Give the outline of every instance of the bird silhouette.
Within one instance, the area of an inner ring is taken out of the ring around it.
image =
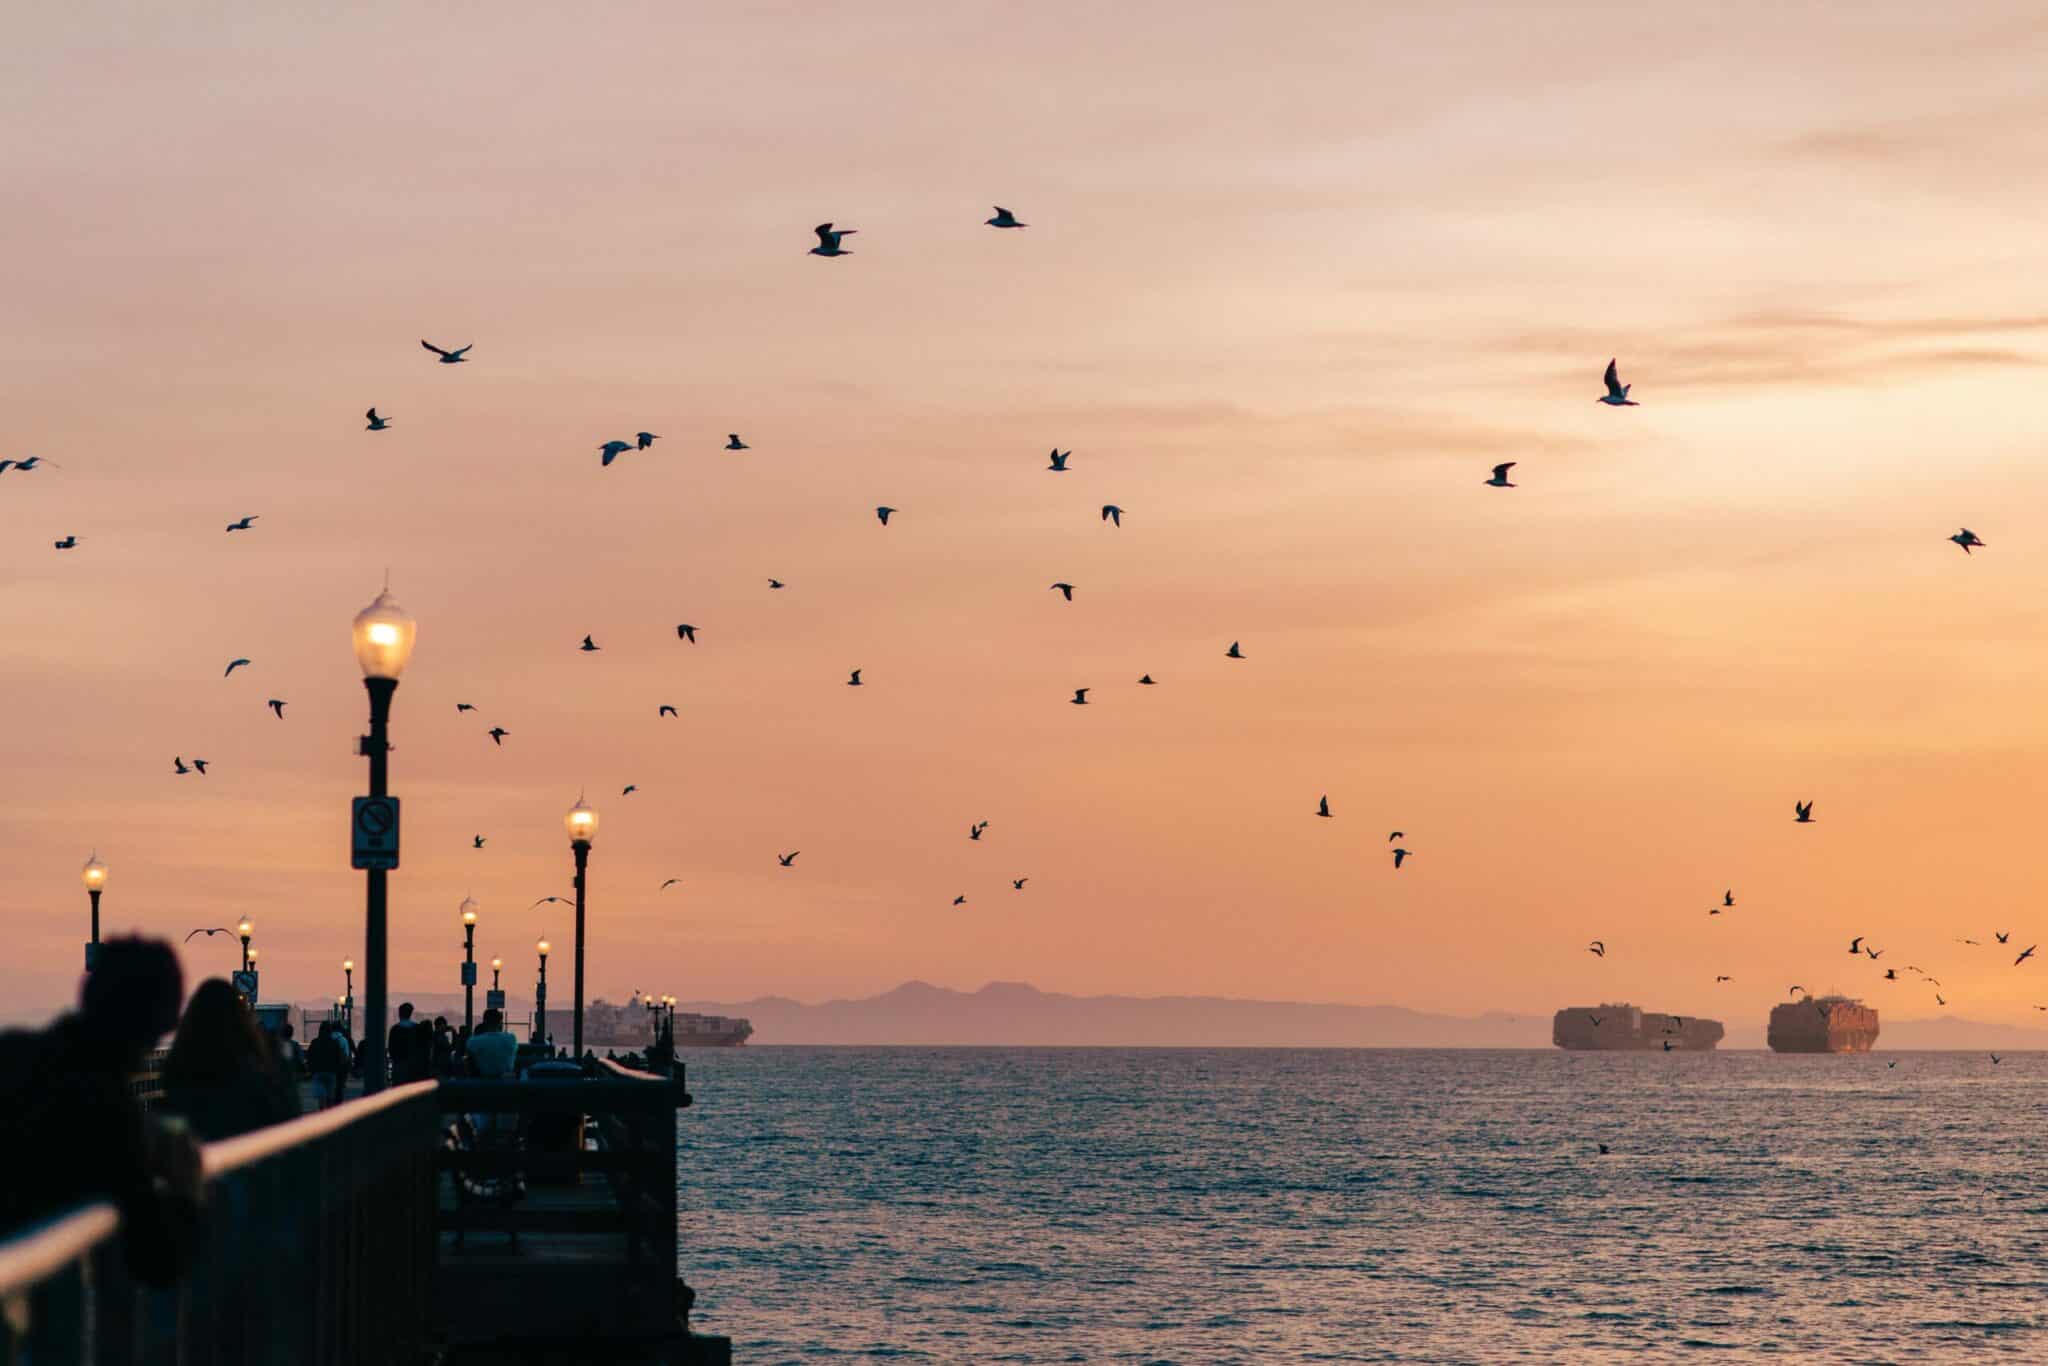
[[[1796,823],[1813,823],[1812,811],[1814,803],[1809,799],[1808,801],[1795,803],[1795,817]]]
[[[1731,976],[1725,975],[1717,975],[1714,980],[1716,984],[1729,982],[1733,980]]]
[[[1887,1062],[1887,1069],[1895,1069],[1897,1065],[1897,1060],[1891,1060]]]
[[[1057,582],[1049,586],[1051,590],[1062,591],[1065,601],[1071,602],[1073,598],[1073,585],[1065,582]]]
[[[67,550],[76,547],[78,538],[73,533],[53,542],[54,549]]]
[[[898,509],[887,506],[876,506],[875,512],[881,524],[886,527],[890,515]]]
[[[473,704],[459,702],[454,705],[459,714],[462,713],[477,710]]]
[[[1596,940],[1590,943],[1587,950],[1598,957],[1604,958],[1606,954],[1606,948],[1604,941]]]
[[[229,524],[225,528],[226,532],[244,531],[252,528],[253,521],[257,519],[257,515],[246,515]]]
[[[827,257],[836,257],[853,253],[842,249],[841,244],[843,237],[857,233],[856,229],[835,229],[833,223],[827,221],[817,226],[814,231],[819,240],[819,245],[810,249],[809,254]]]
[[[665,704],[661,704],[658,708],[658,718],[662,716],[677,717],[678,715],[677,709],[673,705]]]
[[[1607,1155],[1611,1152],[1608,1145],[1604,1143],[1597,1144],[1598,1152],[1601,1155]]]
[[[767,582],[771,590],[779,590],[786,586],[784,582],[774,578],[770,578]]]
[[[654,441],[658,439],[658,435],[650,432],[642,431],[636,433],[636,449],[643,451],[650,448]]]
[[[1048,470],[1052,472],[1068,472],[1068,463],[1073,451],[1061,452],[1055,447],[1051,452]]]
[[[850,676],[845,686],[855,687],[864,686],[861,677],[863,670],[859,669],[855,669],[850,671]]]
[[[1999,1055],[1993,1053],[1989,1055],[1991,1063],[1994,1065],[2000,1064],[2002,1060]]]
[[[958,895],[952,900],[952,905],[956,907],[965,903],[967,899],[964,895]]]
[[[1013,889],[1021,891],[1029,879],[1027,878],[1020,878],[1012,879]],[[2043,1009],[2048,1009],[2048,1007],[2036,1007]]]
[[[1017,220],[1009,209],[999,206],[995,206],[995,216],[984,221],[986,225],[1001,229],[1025,228],[1029,225]]]
[[[181,756],[174,756],[174,772],[179,775],[184,775],[191,771],[185,764]]]
[[[1122,510],[1120,506],[1113,504],[1107,504],[1102,507],[1101,511],[1102,519],[1112,521],[1113,525],[1120,529]]]
[[[1491,478],[1483,482],[1489,486],[1503,488],[1513,488],[1518,486],[1508,480],[1507,474],[1518,462],[1510,461],[1493,466]]]
[[[366,411],[367,425],[366,430],[373,431],[387,430],[390,424],[388,419],[379,415],[375,407],[372,407]]]
[[[495,745],[501,746],[503,738],[510,732],[501,727],[492,727],[487,733],[493,741]]]
[[[1597,400],[1611,406],[1639,406],[1627,396],[1632,386],[1619,383],[1616,359],[1611,359],[1602,377],[1606,392]]]
[[[452,364],[461,363],[465,360],[467,351],[472,349],[473,343],[453,350],[445,350],[422,339],[421,346],[437,355],[440,364]]]
[[[1391,842],[1395,840],[1405,838],[1405,832],[1397,830],[1389,833],[1388,842]]]
[[[209,762],[201,758],[196,758],[192,761],[192,766],[195,771],[203,777],[207,772]]]
[[[1084,687],[1075,690],[1075,695],[1071,700],[1071,704],[1076,705],[1087,705],[1087,699],[1086,694],[1092,689]]]
[[[220,935],[233,935],[232,931],[224,927],[214,928],[197,928],[191,931],[185,938],[183,942],[189,943],[192,939],[202,934],[207,936]]]
[[[1404,860],[1410,856],[1409,851],[1401,847],[1396,847],[1392,852],[1393,854],[1394,866],[1397,870],[1401,867]]]
[[[697,628],[691,624],[679,624],[676,628],[678,637],[692,644],[696,643],[696,634]]]
[[[724,449],[731,451],[740,451],[750,449],[749,445],[743,441],[737,433],[729,433],[727,442]]]
[[[2009,942],[2010,932],[2004,932],[1994,931],[1994,937],[1999,944],[2005,944]]]
[[[1972,531],[1967,528],[1963,528],[1957,533],[1947,538],[1963,549],[1967,556],[1974,548],[1983,548],[1986,544]]]
[[[1604,1022],[1602,1017],[1594,1016],[1589,1013],[1588,1017],[1595,1028],[1600,1027]]]
[[[1866,946],[1864,952],[1873,962],[1882,956],[1883,951]]]
[[[1883,980],[1890,981],[1897,981],[1896,971],[1893,969],[1886,969]]]
[[[1316,814],[1321,817],[1327,818],[1331,817],[1331,813],[1328,800],[1327,795],[1323,795],[1320,799],[1318,809]]]
[[[781,866],[786,868],[792,866],[794,860],[801,851],[791,851],[790,853],[778,855],[778,861]]]
[[[1731,888],[1724,891],[1724,895],[1722,905],[1728,908],[1733,908],[1736,904]]]
[[[2014,961],[2015,966],[2019,965],[2035,954],[2038,945],[2031,945],[2019,954]]]
[[[666,890],[667,888],[680,882],[679,878],[672,877],[665,880],[660,886],[659,890]]]
[[[472,847],[475,849],[484,849],[486,842],[486,838],[479,833],[473,836],[473,843]]]
[[[1156,681],[1148,674],[1144,674],[1138,681],[1139,685],[1152,686],[1156,686]]]
[[[970,825],[970,840],[979,841],[988,825],[988,821],[981,821]]]
[[[622,797],[629,795],[637,791],[637,784],[627,784],[622,791]]]
[[[591,634],[586,634],[578,648],[583,652],[595,652],[603,648],[595,644]]]
[[[1242,659],[1245,657],[1241,651],[1239,642],[1234,641],[1226,652],[1226,658],[1237,659]]]
[[[1981,946],[1980,942],[1970,938],[1960,938],[1954,941],[1972,946]]]
[[[559,896],[545,896],[530,905],[529,910],[547,903],[570,904],[569,899]]]
[[[1862,940],[1863,936],[1856,936],[1852,941],[1847,951],[1852,957],[1862,951]]]
[[[1936,1000],[1938,1005],[1945,1006],[1947,1001],[1938,993],[1936,993]]]
[[[283,699],[267,699],[266,706],[273,711],[278,719],[282,719],[284,707],[288,704]]]
[[[621,454],[633,448],[632,443],[618,440],[609,440],[598,449],[601,456],[601,466],[608,467]]]
[[[238,658],[231,660],[224,671],[223,678],[229,676],[238,667],[248,666],[252,661],[247,658]]]
[[[1795,984],[1788,988],[1788,996],[1797,997],[1805,990],[1802,986]]]

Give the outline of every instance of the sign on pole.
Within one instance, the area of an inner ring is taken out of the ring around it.
[[[399,867],[399,799],[387,797],[359,797],[354,799],[352,809],[352,867],[361,870],[393,870]]]
[[[487,989],[486,996],[486,1009],[496,1009],[501,1011],[505,1009],[505,992],[501,989]]]
[[[235,990],[251,1005],[258,1003],[258,974],[255,970],[243,969],[232,974],[231,983]]]
[[[477,979],[477,965],[470,961],[465,961],[461,966],[461,984],[466,987],[475,987]]]

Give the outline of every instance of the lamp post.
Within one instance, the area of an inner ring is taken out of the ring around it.
[[[388,797],[388,727],[392,698],[416,639],[416,621],[391,599],[387,588],[353,619],[352,638],[370,702],[370,733],[361,739],[359,752],[369,760],[370,797]],[[365,1091],[381,1091],[386,1085],[385,1032],[387,962],[387,870],[375,867],[366,870],[365,962],[367,977],[367,1019],[363,1045]]]
[[[344,1009],[344,1028],[352,1043],[354,1038],[353,1029],[353,1013],[354,1003],[352,977],[355,964],[353,958],[345,958],[342,964],[345,974],[345,996],[340,1003]]]
[[[676,998],[670,994],[664,996],[663,1000],[667,1013],[667,1025],[672,1041],[673,1035]]]
[[[467,896],[461,904],[461,916],[465,937],[465,959],[461,974],[465,997],[465,1036],[474,1033],[473,993],[476,976],[474,958],[474,936],[477,920],[478,902]]]
[[[592,838],[598,826],[598,815],[579,797],[578,802],[565,816],[565,827],[570,837],[575,865],[574,893],[576,906],[573,1019],[573,1056],[580,1061],[583,1052],[584,976],[586,934],[586,873]]]
[[[241,943],[242,961],[241,966],[243,971],[250,970],[252,958],[250,944],[253,931],[253,922],[245,917],[238,922],[236,931]]]
[[[490,961],[493,972],[493,992],[500,990],[500,976],[503,964],[502,958],[496,956]]]
[[[535,994],[534,1041],[546,1045],[548,1037],[546,1031],[546,980],[547,960],[550,950],[549,942],[543,937],[537,943],[539,974]]]
[[[100,899],[107,875],[106,865],[99,861],[95,850],[83,867],[81,874],[82,880],[88,892],[91,912],[91,935],[86,947],[86,972],[91,972],[95,966],[100,938]]]

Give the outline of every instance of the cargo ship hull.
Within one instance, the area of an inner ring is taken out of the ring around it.
[[[1768,1020],[1767,1043],[1773,1051],[1784,1053],[1851,1053],[1871,1051],[1879,1034],[1878,1012],[1857,1000],[1836,996],[1815,999],[1809,996],[1774,1007]]]
[[[1721,1021],[1645,1011],[1628,1004],[1605,1004],[1591,1007],[1571,1007],[1557,1011],[1553,1019],[1553,1045],[1572,1051],[1710,1051],[1726,1034]]]

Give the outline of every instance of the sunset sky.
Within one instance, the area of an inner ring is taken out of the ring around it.
[[[170,935],[254,917],[268,999],[331,994],[362,945],[363,878],[346,861],[366,704],[347,629],[384,580],[421,625],[394,711],[392,785],[404,804],[404,865],[392,878],[393,993],[454,989],[464,894],[484,904],[478,944],[524,991],[541,932],[567,954],[570,864],[560,817],[583,789],[603,816],[592,865],[590,991],[726,1000],[1015,979],[1070,992],[1201,993],[1530,1012],[1610,998],[1755,1025],[1790,982],[1848,990],[1902,1019],[1938,1013],[1930,989],[1876,980],[1893,963],[1934,972],[1954,1015],[2038,1022],[2048,961],[2010,962],[2048,929],[2039,820],[2048,787],[2047,299],[2040,281],[2048,24],[2033,5],[1431,7],[1046,5],[702,6],[37,6],[16,14],[0,65],[1,457],[48,462],[0,474],[0,755],[10,1007],[57,1005],[74,990],[88,920],[77,869],[95,847],[110,866],[105,929]],[[822,219],[859,229],[838,261],[805,255]],[[662,440],[600,469],[597,446],[646,428]],[[1595,404],[1610,354],[1642,406]],[[191,974],[231,966],[219,938],[186,953]],[[418,340],[476,347],[464,366],[438,366]],[[1857,933],[1888,951],[1881,966],[1844,954]],[[983,227],[998,202],[1032,226]],[[1502,459],[1520,488],[1481,486]]]

